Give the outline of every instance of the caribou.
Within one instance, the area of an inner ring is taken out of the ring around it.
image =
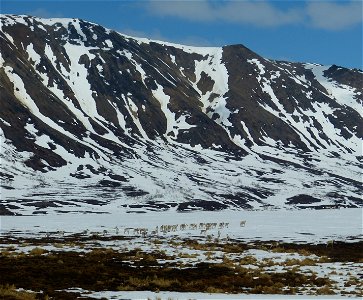
[[[328,240],[326,243],[326,244],[327,249],[330,245],[333,249],[334,245],[334,240]]]
[[[241,221],[240,222],[240,227],[245,227],[246,223],[246,222],[247,221],[243,220]]]

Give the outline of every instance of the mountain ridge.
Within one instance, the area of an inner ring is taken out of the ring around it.
[[[242,45],[218,47],[192,47],[125,36],[96,24],[77,19],[45,19],[22,16],[2,15],[0,73],[1,90],[0,123],[2,140],[1,167],[3,210],[8,213],[45,213],[53,210],[59,213],[73,205],[82,210],[87,209],[72,191],[61,195],[72,200],[63,204],[56,193],[49,193],[49,189],[59,190],[65,185],[80,187],[87,195],[84,203],[104,202],[104,207],[114,207],[116,197],[123,198],[116,206],[120,209],[193,209],[254,208],[363,206],[360,197],[362,187],[359,177],[361,171],[362,107],[362,71],[334,66],[283,62],[265,59]],[[38,197],[29,192],[29,186],[39,186],[39,182],[46,182]],[[94,190],[103,195],[100,200],[94,201]],[[18,188],[18,182],[27,182],[27,188]],[[175,197],[162,194],[169,189]],[[96,212],[100,208],[96,205],[91,210]]]

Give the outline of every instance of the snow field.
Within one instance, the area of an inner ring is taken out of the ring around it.
[[[252,241],[257,240],[266,241],[273,240],[287,242],[295,242],[310,243],[325,242],[329,240],[350,241],[356,241],[362,239],[362,208],[354,209],[296,210],[235,211],[227,210],[213,212],[198,211],[183,213],[179,213],[175,211],[157,212],[149,212],[145,214],[118,212],[111,214],[75,214],[20,216],[1,216],[1,234],[5,235],[14,233],[18,236],[39,236],[40,232],[65,232],[65,234],[76,234],[87,230],[101,234],[105,230],[112,235],[116,234],[115,227],[119,228],[117,234],[126,234],[125,228],[145,228],[150,233],[158,227],[160,231],[155,235],[166,236],[175,236],[179,238],[194,236],[205,236],[209,234],[218,235],[218,229],[225,238],[228,233],[230,239],[239,239],[245,241]],[[177,226],[175,230],[170,229],[162,232],[161,226]],[[217,224],[201,234],[207,223]],[[246,221],[246,225],[242,228],[239,221]],[[220,223],[226,224],[221,228]],[[126,235],[133,235],[132,231]],[[183,230],[181,224],[186,226]]]

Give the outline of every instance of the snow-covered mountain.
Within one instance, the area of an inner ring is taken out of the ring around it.
[[[107,212],[120,209],[131,211],[174,209],[185,211],[194,209],[215,210],[230,208],[237,209],[351,207],[363,206],[361,174],[362,169],[363,101],[363,74],[361,70],[307,63],[295,63],[265,59],[242,45],[235,45],[218,48],[192,47],[131,37],[79,19],[44,19],[27,16],[1,15],[0,79],[1,193],[0,214],[13,214],[77,212]]]

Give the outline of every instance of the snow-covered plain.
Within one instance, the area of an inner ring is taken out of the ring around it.
[[[266,295],[242,294],[202,293],[189,293],[167,292],[157,292],[159,293],[148,291],[133,291],[113,292],[109,291],[103,292],[92,292],[86,291],[79,289],[74,289],[74,291],[81,292],[83,296],[90,296],[99,299],[105,298],[110,299],[114,299],[121,300],[125,299],[150,300],[157,299],[164,300],[188,300],[192,299],[197,300],[233,300],[242,299],[271,300],[289,299],[308,300],[319,299],[323,300],[344,299],[352,299],[346,296],[336,295],[306,296],[307,295]]]
[[[328,240],[355,241],[362,239],[362,208],[354,208],[350,209],[300,210],[233,211],[203,212],[204,211],[180,213],[174,211],[139,213],[128,213],[124,212],[107,214],[74,214],[23,216],[1,216],[1,235],[32,236],[37,236],[41,233],[62,231],[66,234],[80,233],[86,230],[101,233],[105,230],[111,235],[117,235],[115,230],[117,226],[119,234],[124,233],[124,228],[147,228],[150,232],[158,226],[167,225],[179,225],[178,230],[167,232],[166,236],[186,237],[191,236],[204,236],[200,232],[199,223],[228,223],[228,227],[224,226],[220,229],[224,235],[228,235],[232,239],[240,239],[244,241],[260,240],[265,241],[271,240],[289,242],[323,242]],[[217,235],[218,228],[210,229],[209,233]],[[198,224],[197,229],[190,229],[190,224]],[[180,230],[181,223],[188,225],[186,229]],[[246,225],[242,228],[239,221],[246,221]]]

